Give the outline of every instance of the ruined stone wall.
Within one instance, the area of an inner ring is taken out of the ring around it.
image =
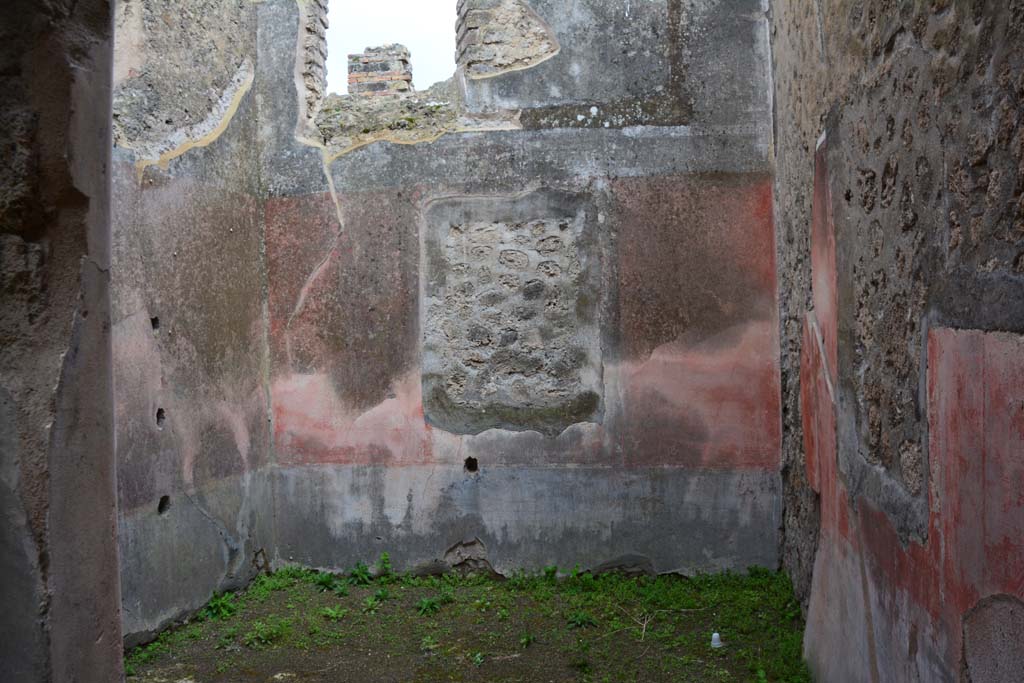
[[[639,564],[653,571],[697,571],[777,564],[781,500],[777,312],[771,192],[768,20],[759,1],[671,0],[624,5],[597,0],[515,3],[530,21],[512,28],[551,38],[542,59],[477,75],[464,63],[439,132],[325,146],[310,127],[309,26],[315,5],[294,0],[198,5],[154,36],[146,17],[162,10],[158,0],[122,4],[117,43],[125,47],[114,106],[122,134],[115,149],[115,337],[121,542],[126,633],[136,640],[250,576],[259,549],[272,561],[341,569],[388,551],[397,568],[469,562],[498,569]],[[177,119],[177,82],[195,83],[210,93]],[[194,47],[227,30],[233,34],[213,59]],[[152,75],[157,54],[182,72],[178,79]],[[500,51],[523,37],[514,33],[479,37]]]
[[[11,682],[121,680],[121,649],[117,571],[110,337],[109,182],[111,31],[111,6],[107,1],[47,2],[13,0],[0,6],[0,149],[4,150],[0,173],[0,579],[3,607],[0,617],[0,677]]]
[[[1020,409],[1024,314],[1021,257],[1024,252],[1024,130],[1021,125],[1024,6],[1019,1],[776,2],[773,7],[773,56],[776,99],[776,206],[782,307],[786,496],[784,561],[809,603],[807,654],[822,680],[956,680],[965,672],[976,680],[1006,680],[1020,640],[1020,570],[1024,565],[1024,509],[1017,494],[1022,473],[1019,454],[1024,432]]]
[[[255,573],[254,556],[262,547],[271,553],[270,490],[265,470],[270,461],[268,412],[264,381],[266,375],[263,256],[255,76],[257,28],[255,6],[249,1],[170,3],[154,0],[119,2],[116,30],[117,64],[114,103],[113,337],[115,359],[119,520],[125,634],[132,643],[205,603],[214,591],[242,585]],[[299,56],[286,97],[308,103],[306,31],[292,30],[288,49]]]
[[[267,186],[265,210],[278,559],[337,569],[387,550],[398,567],[485,561],[498,570],[629,562],[657,571],[695,571],[777,564],[780,511],[777,310],[769,165],[770,125],[767,18],[761,3],[665,0],[640,3],[554,0],[462,4],[460,86],[465,104],[455,125],[441,135],[319,150],[286,135],[295,107],[269,94],[286,91],[293,54],[281,47],[299,20],[292,1],[261,2],[258,88],[265,103],[261,169]],[[499,22],[476,11],[519,12],[523,22]],[[526,58],[514,57],[524,41],[539,48]]]

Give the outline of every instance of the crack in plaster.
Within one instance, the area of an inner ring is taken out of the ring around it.
[[[399,145],[408,145],[429,144],[435,142],[446,135],[452,132],[461,132],[460,129],[453,129],[444,131],[436,135],[415,140],[402,140],[394,139],[393,134],[386,131],[382,132],[379,136],[368,139],[334,152],[325,151],[324,156],[326,165],[341,157],[364,147],[379,142],[387,142]]]
[[[335,235],[326,251],[325,255],[308,276],[301,289],[296,304],[285,323],[286,353],[290,365],[294,365],[290,333],[292,324],[304,305],[309,292],[313,285],[319,278],[336,249],[340,240],[344,233],[343,227]],[[340,213],[340,206],[336,199],[335,203]]]

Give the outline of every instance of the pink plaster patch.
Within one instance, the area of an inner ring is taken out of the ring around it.
[[[860,558],[877,611],[860,624],[840,623],[833,617],[823,620],[809,636],[808,646],[812,659],[827,663],[842,640],[884,643],[897,633],[908,632],[930,639],[932,653],[938,653],[949,671],[959,671],[963,615],[987,595],[1008,594],[1024,600],[1024,365],[1024,338],[1011,334],[942,328],[930,330],[928,347],[929,497],[928,542],[903,545],[885,514],[861,497],[851,506],[846,488],[836,472],[834,459],[819,451],[818,470],[822,500],[822,535],[811,600],[811,612],[820,620],[827,606],[861,593],[861,587],[842,583],[851,571],[850,558]],[[819,410],[817,402],[804,409]]]
[[[778,468],[780,448],[780,390],[776,362],[778,354],[775,325],[766,321],[748,324],[694,346],[676,342],[660,346],[643,363],[626,363],[621,368],[627,414],[622,443],[627,462],[637,465],[687,466],[717,469]]]
[[[424,423],[420,393],[419,373],[414,371],[394,386],[394,396],[365,411],[354,410],[340,400],[328,376],[323,374],[295,374],[277,379],[271,388],[275,420],[274,430],[279,462],[286,464],[421,464],[431,462],[430,428]]]
[[[932,495],[939,494],[941,521],[934,525],[945,543],[944,555],[947,580],[962,612],[978,599],[992,593],[1006,593],[1024,597],[1024,413],[1024,338],[1011,334],[935,329],[929,333],[929,410]]]
[[[806,468],[808,481],[813,490],[821,494],[822,480],[831,483],[834,478],[834,466],[836,455],[836,431],[834,404],[831,389],[825,371],[820,334],[814,315],[809,313],[805,318],[802,345],[800,383],[800,400],[805,452]],[[823,510],[823,514],[831,514],[832,510]],[[825,478],[821,475],[823,468],[826,472]]]
[[[302,291],[308,286],[310,275],[331,251],[340,231],[335,203],[329,193],[270,199],[266,202],[266,242],[271,347],[275,363],[286,358],[285,331],[300,299]]]

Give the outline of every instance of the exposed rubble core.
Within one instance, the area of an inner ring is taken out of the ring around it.
[[[346,153],[364,145],[379,141],[398,143],[431,142],[446,133],[456,130],[459,124],[460,95],[452,79],[435,85],[429,89],[408,94],[370,97],[346,95],[331,95],[326,98],[316,121],[319,132],[332,155]]]
[[[495,426],[516,430],[531,429],[555,435],[574,423],[592,419],[600,404],[601,377],[597,317],[598,298],[589,293],[600,279],[599,264],[584,251],[594,222],[580,198],[527,196],[500,203],[495,211],[466,201],[435,203],[427,212],[427,247],[423,379],[425,416],[433,424],[456,433],[476,433]]]
[[[125,0],[117,4],[116,28],[118,49],[115,64],[115,78],[113,127],[115,143],[123,147],[175,146],[167,141],[188,130],[184,137],[196,137],[198,129],[211,127],[223,112],[231,94],[254,68],[247,28],[251,4],[246,0],[205,0],[183,4],[175,0]]]
[[[549,27],[525,0],[458,0],[457,62],[469,78],[492,77],[508,71],[530,68],[557,54],[559,50],[558,40]]]

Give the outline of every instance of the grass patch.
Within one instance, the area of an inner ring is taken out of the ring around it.
[[[503,581],[481,576],[417,577],[396,573],[386,555],[371,566],[360,562],[344,576],[292,567],[257,577],[244,592],[217,594],[191,621],[126,654],[126,670],[133,681],[177,680],[189,676],[198,681],[234,681],[241,669],[263,674],[292,673],[300,680],[514,681],[533,680],[624,681],[711,681],[806,682],[811,680],[801,659],[803,623],[787,577],[758,567],[741,574],[629,578],[612,574],[597,576],[576,569],[564,572],[553,566],[536,573],[519,572]],[[710,649],[711,632],[720,631],[726,647]]]

